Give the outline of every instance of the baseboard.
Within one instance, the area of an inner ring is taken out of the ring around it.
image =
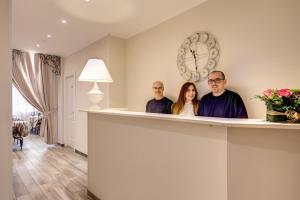
[[[75,148],[75,153],[76,153],[82,156],[87,157],[88,157],[88,155],[81,152],[76,149]]]
[[[58,145],[62,147],[65,147],[65,145],[57,142],[57,146]]]
[[[102,200],[99,198],[91,192],[88,190],[87,191],[87,195],[94,200]]]

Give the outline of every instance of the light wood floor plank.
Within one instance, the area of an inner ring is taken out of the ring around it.
[[[13,191],[16,198],[23,196],[27,194],[28,194],[28,192],[25,185],[22,180],[20,176],[18,174],[14,174],[13,177]]]
[[[40,137],[32,135],[24,138],[24,146],[22,151],[16,147],[13,153],[13,190],[14,192],[13,197],[17,200],[91,200],[87,195],[87,158],[84,157],[75,153],[71,148],[45,144]]]

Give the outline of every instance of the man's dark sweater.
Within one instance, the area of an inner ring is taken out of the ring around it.
[[[155,113],[171,114],[171,107],[173,103],[171,100],[165,97],[161,98],[163,99],[157,100],[153,99],[148,101],[146,107],[146,112]]]
[[[201,116],[215,117],[232,118],[248,118],[247,112],[245,106],[241,97],[236,93],[229,90],[225,90],[225,91],[222,95],[218,96],[213,96],[212,92],[202,97],[198,111],[198,115]]]

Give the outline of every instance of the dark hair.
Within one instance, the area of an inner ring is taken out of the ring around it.
[[[223,79],[225,80],[226,78],[224,72],[217,70],[215,70],[211,72],[208,74],[216,73],[220,73]]]
[[[172,105],[172,113],[175,114],[180,114],[184,106],[186,101],[185,96],[186,92],[187,92],[189,87],[192,85],[194,88],[196,93],[194,99],[192,100],[195,116],[198,110],[199,102],[197,98],[198,96],[198,92],[195,84],[191,82],[187,82],[182,85],[177,101]]]

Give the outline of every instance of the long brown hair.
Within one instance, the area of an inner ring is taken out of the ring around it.
[[[195,116],[197,113],[199,105],[198,96],[198,92],[194,83],[190,82],[187,82],[182,85],[177,101],[172,105],[172,113],[175,114],[180,114],[185,104],[186,100],[185,95],[188,90],[188,88],[192,85],[194,88],[196,93],[194,99],[192,100]]]

